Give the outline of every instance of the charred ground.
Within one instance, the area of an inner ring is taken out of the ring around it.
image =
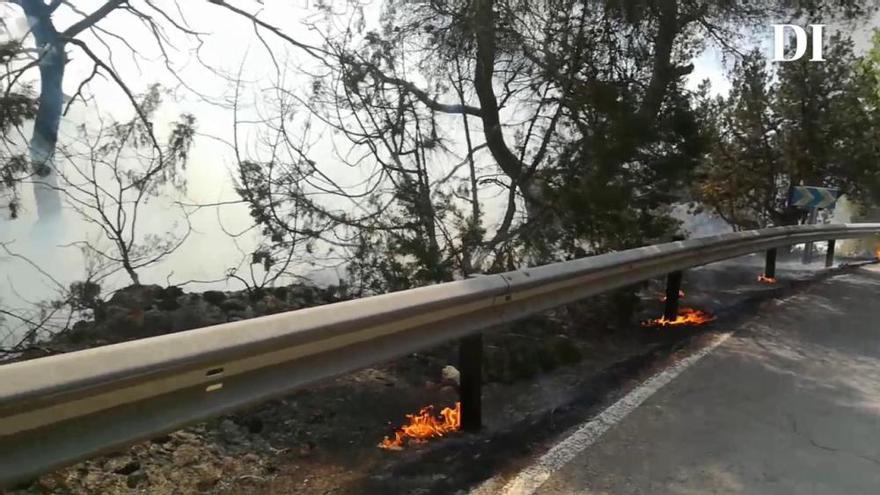
[[[456,389],[441,379],[441,368],[455,363],[456,345],[445,345],[338,378],[265,404],[141,443],[123,451],[84,462],[44,476],[12,493],[260,493],[349,494],[372,493],[442,494],[460,491],[500,472],[513,471],[561,433],[579,423],[676,358],[678,354],[700,346],[708,333],[730,329],[772,301],[847,270],[846,266],[821,272],[818,265],[804,267],[796,263],[780,263],[778,284],[760,284],[761,258],[750,257],[689,271],[684,278],[685,305],[710,312],[717,319],[702,327],[646,328],[639,323],[661,313],[662,280],[643,286],[638,299],[627,297],[625,292],[602,296],[486,333],[484,367],[484,430],[479,434],[458,434],[393,452],[378,449],[377,444],[403,422],[404,416],[428,404],[450,406],[457,400]],[[217,318],[232,309],[234,318],[329,302],[345,297],[336,290],[296,288],[251,298],[241,294],[168,294],[168,289],[151,289],[155,301],[142,311],[163,311],[178,319],[182,308],[214,305],[221,311],[207,310]],[[121,336],[105,326],[78,329],[82,335],[42,346],[57,351],[127,339],[143,334]],[[147,303],[130,292],[116,298],[115,305]],[[194,310],[188,311],[193,326],[200,326]]]

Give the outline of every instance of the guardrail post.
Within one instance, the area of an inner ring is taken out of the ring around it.
[[[812,262],[813,256],[813,246],[812,242],[807,242],[804,247],[804,251],[802,259],[802,264],[808,264]]]
[[[770,278],[775,278],[776,263],[777,255],[777,248],[773,248],[766,251],[766,256],[765,265],[764,276]]]
[[[482,333],[462,338],[460,343],[459,354],[460,383],[459,388],[461,407],[461,424],[462,430],[471,432],[480,431],[482,424],[481,390],[482,386]]]
[[[808,264],[812,261],[813,255],[813,242],[811,241],[804,244],[804,251],[802,261],[803,264]],[[818,208],[811,208],[807,222],[807,224],[812,225],[816,224],[818,215]]]
[[[833,239],[828,240],[826,255],[825,264],[826,267],[832,267],[834,263],[835,247],[836,241]]]
[[[678,316],[679,297],[682,279],[683,277],[683,272],[679,271],[667,274],[667,279],[664,316],[665,320],[675,320]]]

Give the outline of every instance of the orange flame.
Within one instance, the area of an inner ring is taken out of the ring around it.
[[[681,308],[677,317],[673,320],[669,320],[664,317],[648,320],[642,323],[642,326],[649,327],[663,327],[687,325],[702,325],[715,320],[715,316],[703,311],[691,308]]]
[[[875,257],[879,259],[880,259],[880,247],[877,247],[875,250]]]
[[[758,276],[757,281],[762,283],[771,284],[775,284],[778,280],[774,277],[767,277],[766,275],[762,274]]]
[[[416,443],[423,443],[429,439],[442,437],[452,432],[459,430],[461,426],[461,402],[456,402],[454,409],[448,407],[441,410],[439,419],[433,415],[433,406],[427,406],[421,409],[418,414],[407,414],[408,423],[395,432],[394,440],[386,436],[378,447],[388,450],[402,450],[408,439]]]

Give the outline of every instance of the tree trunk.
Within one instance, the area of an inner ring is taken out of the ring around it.
[[[473,21],[476,37],[476,59],[474,75],[474,89],[480,104],[480,113],[485,141],[491,154],[500,168],[520,190],[525,200],[527,210],[531,211],[543,202],[540,188],[535,186],[533,179],[525,176],[525,167],[510,149],[505,141],[499,113],[499,106],[493,85],[494,69],[496,53],[496,31],[494,10],[494,0],[476,0],[473,4]]]
[[[132,281],[133,285],[140,286],[139,276],[135,270],[132,266],[128,257],[127,252],[123,251],[123,259],[122,263],[125,271],[129,276]]]
[[[61,209],[61,203],[54,157],[63,105],[63,96],[62,85],[66,60],[65,47],[52,22],[47,8],[41,0],[22,0],[20,4],[28,18],[38,51],[41,57],[39,65],[41,80],[41,86],[37,112],[30,144],[30,154],[34,176],[34,191],[39,218],[44,221],[58,216]]]

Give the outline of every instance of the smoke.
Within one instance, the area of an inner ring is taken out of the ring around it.
[[[831,223],[871,222],[880,220],[880,212],[867,210],[861,205],[851,200],[846,196],[842,196],[837,202],[833,211],[829,219]],[[870,238],[850,239],[839,241],[837,245],[837,254],[844,256],[858,257],[865,256],[872,256],[880,245],[878,237],[868,237]]]
[[[687,237],[691,238],[704,237],[719,234],[728,233],[733,231],[732,227],[720,217],[707,211],[703,211],[698,213],[694,213],[688,204],[678,204],[672,207],[671,216],[682,223],[681,229],[685,232]]]

